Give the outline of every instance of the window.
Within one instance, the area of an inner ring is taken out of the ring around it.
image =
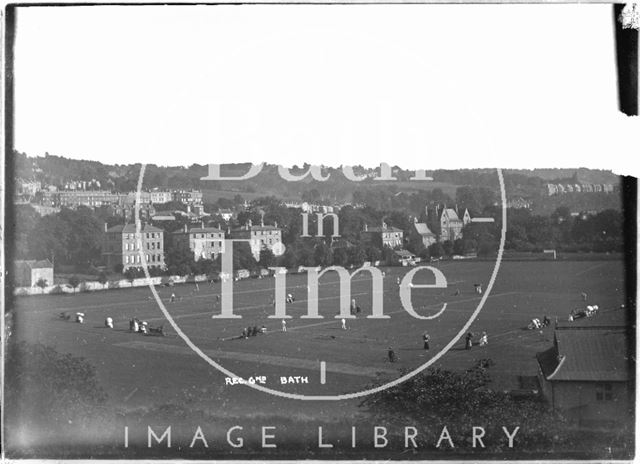
[[[146,256],[146,261],[147,263],[150,262],[150,258],[148,254]]]
[[[138,255],[140,254],[136,255],[136,261],[139,265],[140,261],[140,255]]]
[[[612,385],[609,383],[602,383],[596,385],[596,401],[613,401],[613,396]]]
[[[125,257],[125,264],[129,264],[129,257],[127,254]]]

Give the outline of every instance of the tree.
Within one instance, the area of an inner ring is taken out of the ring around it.
[[[443,255],[450,256],[451,256],[453,252],[453,244],[450,240],[446,240],[442,243]]]
[[[260,252],[259,259],[259,265],[264,268],[272,267],[274,265],[275,261],[275,256],[271,249],[267,248],[263,248]]]
[[[105,272],[100,272],[100,273],[98,277],[98,282],[102,285],[104,286],[108,281],[108,280],[107,276]]]
[[[431,257],[438,258],[442,257],[444,254],[444,250],[442,244],[438,242],[434,242],[436,243],[431,244],[428,249]]]
[[[129,281],[132,286],[133,286],[133,282],[137,277],[137,272],[135,268],[129,267],[124,273],[125,278]]]
[[[77,275],[72,275],[68,280],[69,285],[74,289],[74,293],[79,284],[80,284],[80,280]]]
[[[43,292],[45,287],[48,285],[47,280],[43,278],[39,278],[36,283],[36,287],[37,285],[41,290]]]
[[[488,370],[492,362],[486,359],[478,361],[476,366],[464,372],[456,372],[439,369],[431,369],[415,376],[396,386],[382,390],[367,397],[359,406],[367,408],[376,415],[376,423],[391,422],[400,417],[431,425],[422,440],[429,443],[434,443],[445,424],[451,436],[461,436],[462,430],[468,430],[469,424],[500,424],[511,429],[522,424],[527,423],[527,432],[518,437],[520,446],[529,446],[536,447],[558,443],[559,437],[568,437],[564,431],[566,427],[562,418],[538,398],[516,400],[506,392],[491,391],[488,387],[491,379]],[[487,431],[487,441],[495,437],[489,437],[493,432]],[[497,443],[489,446],[500,447],[504,445]]]

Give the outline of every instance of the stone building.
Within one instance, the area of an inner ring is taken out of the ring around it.
[[[105,223],[105,237],[103,242],[102,255],[108,268],[114,269],[121,264],[123,272],[132,267],[141,267],[145,258],[149,267],[165,268],[164,245],[164,231],[159,228],[142,223],[139,242],[136,236],[136,228],[135,224],[118,225],[108,228]],[[140,250],[144,251],[141,258]]]

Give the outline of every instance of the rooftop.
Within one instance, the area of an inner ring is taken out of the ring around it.
[[[425,236],[431,235],[435,236],[435,234],[428,228],[427,224],[423,223],[414,223],[414,226],[417,233],[421,235],[427,235]]]
[[[612,329],[592,328],[587,330],[555,330],[555,343],[553,347],[537,355],[538,361],[544,375],[548,380],[557,381],[629,381],[629,350],[626,329]]]
[[[120,224],[110,228],[105,232],[109,233],[136,233],[136,224]],[[164,231],[157,227],[148,224],[142,223],[140,230],[142,232],[158,232],[162,233]]]
[[[249,230],[254,231],[281,230],[280,228],[275,226],[269,225],[263,225],[265,226],[259,225],[257,226],[255,225],[251,226],[248,226],[248,228],[245,226],[238,228],[232,230],[232,232],[236,232]]]
[[[174,231],[173,234],[197,233],[219,233],[224,234],[224,231],[220,229],[213,227],[196,227],[189,229],[186,231],[182,229]]]
[[[21,260],[15,261],[15,266],[21,265],[25,265],[33,269],[48,268],[52,268],[53,264],[47,259],[43,260]]]
[[[388,232],[403,232],[403,230],[395,227],[393,226],[387,226],[386,228],[382,227],[373,227],[369,228],[363,232],[373,232],[377,233]]]

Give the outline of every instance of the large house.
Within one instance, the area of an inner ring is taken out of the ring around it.
[[[259,260],[260,251],[265,248],[271,249],[275,256],[279,256],[283,254],[282,237],[281,229],[277,227],[277,223],[272,226],[268,225],[253,226],[250,220],[245,226],[231,231],[231,239],[246,239],[250,240],[250,245],[252,253],[255,259]]]
[[[146,259],[148,267],[165,267],[164,250],[164,234],[162,229],[146,224],[141,224],[140,243],[136,237],[136,228],[135,224],[118,225],[108,228],[105,223],[105,237],[103,243],[102,254],[107,266],[111,269],[122,266],[122,271],[126,271],[129,267],[142,267],[142,259]],[[143,251],[141,259],[141,250]]]
[[[184,250],[188,250],[193,254],[195,262],[201,259],[215,259],[223,249],[225,236],[224,231],[217,228],[209,227],[192,227],[190,230],[187,225],[184,225],[184,229],[173,232],[173,237],[177,244]]]
[[[34,260],[15,261],[15,285],[21,287],[32,287],[37,286],[38,280],[43,279],[48,287],[54,284],[53,264],[47,259],[38,261]]]
[[[633,407],[634,380],[630,370],[632,361],[629,340],[625,323],[626,313],[624,309],[606,311],[589,318],[580,319],[575,321],[558,323],[555,332],[553,346],[547,350],[537,354],[539,369],[539,378],[543,395],[553,408],[560,411],[567,417],[585,424],[604,424],[630,420]]]
[[[172,192],[170,191],[157,190],[153,190],[149,192],[151,203],[158,204],[162,204],[167,203],[172,201],[173,197]]]
[[[462,237],[463,233],[463,227],[471,222],[471,218],[468,211],[466,208],[462,219],[460,219],[456,211],[451,208],[443,208],[442,212],[439,219],[440,227],[440,234],[439,241],[443,242],[448,240],[452,242]]]
[[[198,204],[202,203],[203,199],[203,195],[201,191],[193,190],[174,190],[172,193],[172,200],[178,202],[185,204]]]
[[[388,226],[384,221],[381,227],[371,227],[370,229],[366,223],[365,228],[361,235],[364,242],[372,243],[380,247],[384,247],[395,248],[403,246],[403,238],[404,234],[403,230],[392,226]]]

